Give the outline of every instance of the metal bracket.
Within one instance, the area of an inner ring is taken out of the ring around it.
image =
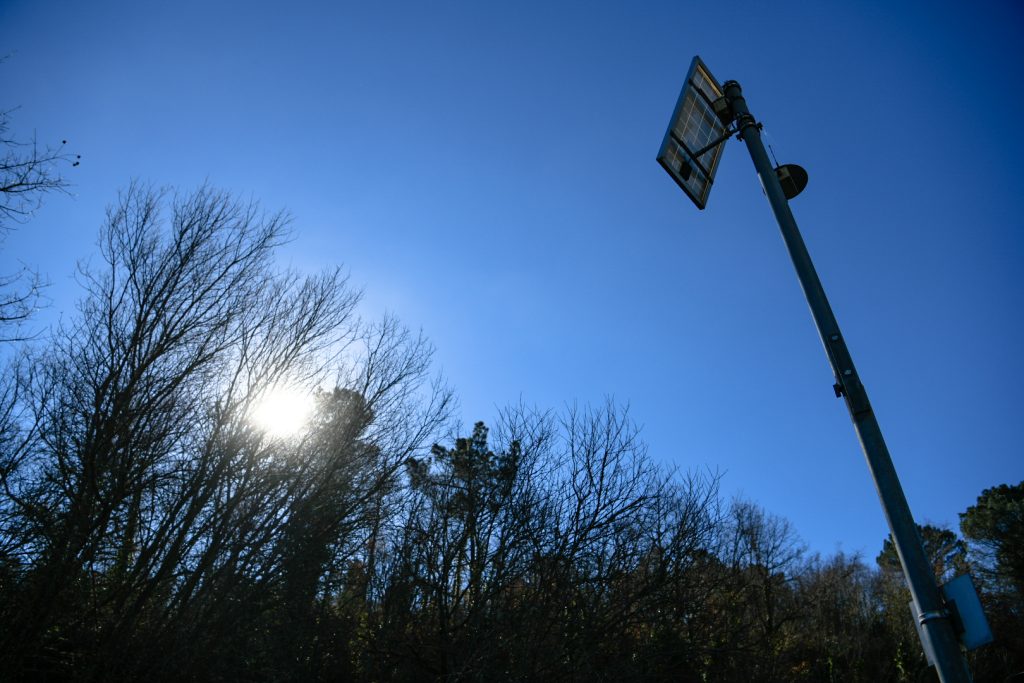
[[[950,619],[950,613],[948,609],[939,609],[941,610],[936,610],[918,613],[918,622],[923,626],[928,622],[943,619]]]
[[[724,134],[706,146],[695,152],[691,155],[691,159],[699,164],[699,158],[711,150],[725,142],[733,135],[737,133],[737,130],[731,130],[727,128]]]
[[[756,121],[750,114],[745,114],[740,116],[736,119],[737,139],[742,140],[744,139],[742,131],[749,127],[754,127],[759,131],[763,130],[763,123]]]

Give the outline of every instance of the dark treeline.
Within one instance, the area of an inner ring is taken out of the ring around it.
[[[669,472],[652,463],[626,410],[613,404],[548,413],[513,407],[467,434],[451,432],[452,394],[430,374],[430,345],[391,319],[368,324],[354,315],[359,296],[338,271],[306,278],[274,268],[273,251],[288,235],[287,220],[208,188],[178,197],[134,185],[109,209],[97,257],[81,268],[78,314],[38,341],[11,351],[0,394],[0,666],[3,680],[702,681],[933,681],[920,651],[897,561],[889,545],[871,563],[855,555],[809,556],[788,523],[746,500],[723,501],[714,474]],[[951,530],[921,528],[939,577],[971,571],[980,587],[998,641],[970,655],[977,681],[1001,681],[1023,669],[1024,485],[990,488],[961,516],[963,539]],[[313,422],[299,438],[270,437],[252,423],[252,408],[272,387],[334,386],[317,394]]]

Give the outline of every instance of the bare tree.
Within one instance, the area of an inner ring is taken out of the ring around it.
[[[626,410],[609,402],[597,408],[572,408],[561,417],[517,407],[503,412],[493,433],[478,423],[469,437],[455,439],[454,447],[435,446],[430,458],[409,461],[410,496],[397,525],[382,598],[383,617],[372,661],[384,665],[373,674],[382,678],[415,677],[414,670],[445,680],[641,679],[670,675],[687,656],[698,662],[702,650],[675,657],[651,644],[657,638],[670,639],[702,609],[706,583],[700,580],[703,560],[713,552],[718,520],[715,477],[682,477],[652,465]],[[702,632],[685,645],[699,642]]]
[[[781,660],[780,642],[786,626],[798,618],[799,612],[794,602],[792,585],[805,549],[788,520],[768,513],[757,504],[737,498],[729,507],[720,555],[730,573],[729,610],[736,627],[724,634],[722,661],[734,663],[748,671],[755,671],[766,680],[775,680]]]
[[[25,223],[42,203],[44,196],[52,192],[67,193],[70,184],[62,173],[62,168],[79,165],[79,156],[66,151],[66,140],[55,146],[40,146],[35,138],[28,140],[19,139],[10,132],[11,110],[1,110],[0,115],[0,240],[14,223]],[[0,341],[18,341],[27,337],[22,327],[42,301],[42,290],[46,283],[40,275],[29,267],[22,267],[17,272],[0,275]]]
[[[10,222],[26,222],[41,204],[44,196],[51,192],[66,193],[70,184],[61,171],[62,167],[79,165],[80,156],[66,151],[67,140],[57,145],[40,146],[34,135],[30,140],[19,139],[10,132],[11,116],[14,110],[0,110],[0,202],[0,229],[7,230]]]
[[[256,643],[283,591],[312,600],[338,575],[345,560],[359,554],[369,511],[392,484],[404,461],[447,417],[451,393],[426,381],[431,347],[392,321],[364,327],[353,314],[359,297],[338,269],[307,278],[273,268],[273,252],[288,236],[288,219],[207,187],[179,196],[135,184],[110,208],[100,242],[101,262],[80,268],[85,292],[77,319],[57,331],[50,346],[31,357],[8,393],[3,460],[3,547],[19,549],[5,564],[13,572],[2,636],[8,670],[81,671],[99,678],[151,675],[169,663],[199,671],[229,661],[204,658],[201,643]],[[282,440],[268,437],[251,422],[252,405],[270,388],[287,384],[319,386],[334,376],[351,378],[350,384],[319,395],[319,416],[302,439]]]
[[[888,675],[889,663],[895,660],[897,639],[884,633],[874,596],[875,577],[859,557],[839,553],[826,559],[814,554],[799,570],[796,578],[797,602],[801,610],[801,619],[790,628],[788,651],[791,670],[801,671],[808,680],[834,681],[883,681]]]

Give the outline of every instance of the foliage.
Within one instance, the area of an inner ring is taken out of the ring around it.
[[[967,547],[963,540],[959,539],[953,531],[929,525],[917,525],[918,534],[924,547],[926,557],[930,560],[936,579],[941,583],[967,571]],[[890,538],[885,538],[882,549],[875,561],[882,571],[895,575],[902,575],[902,569],[895,546]]]
[[[1024,674],[1024,606],[1024,481],[1015,485],[1005,484],[986,489],[980,494],[975,504],[960,514],[960,528],[972,551],[974,573],[983,586],[983,604],[996,640],[994,644],[977,653],[977,667],[985,667],[997,672],[1012,671]]]
[[[1019,595],[1024,594],[1024,481],[1014,485],[1005,484],[984,490],[975,504],[960,515],[960,528],[964,536],[972,546],[979,559],[979,568],[984,570],[986,577],[1005,589],[1014,591]]]

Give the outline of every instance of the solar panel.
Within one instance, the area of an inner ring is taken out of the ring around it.
[[[724,95],[722,88],[699,57],[695,56],[693,60],[657,157],[658,161],[700,209],[705,207],[724,144],[719,144],[697,156],[702,150],[725,134],[726,128],[714,111],[713,102]]]

